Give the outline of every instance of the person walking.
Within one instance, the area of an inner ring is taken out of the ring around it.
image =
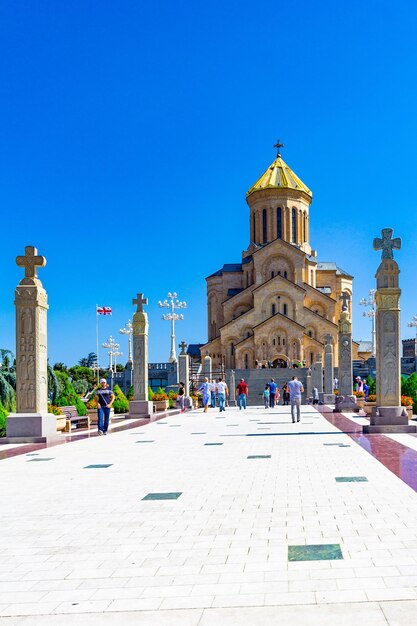
[[[277,386],[273,378],[272,377],[269,383],[268,382],[269,392],[270,390],[269,399],[269,404],[270,408],[274,408],[276,395]]]
[[[269,408],[270,391],[269,386],[267,383],[263,392],[264,403],[265,409]]]
[[[202,401],[204,409],[204,412],[207,412],[209,403],[210,403],[211,397],[211,383],[209,383],[209,381],[207,377],[206,377],[203,382],[198,389],[198,391],[202,391]]]
[[[300,422],[301,393],[304,392],[303,384],[299,381],[297,376],[293,376],[292,380],[288,382],[287,386],[288,386],[290,397],[292,423],[295,423],[295,421]]]
[[[226,399],[228,396],[228,387],[226,383],[221,379],[223,378],[219,378],[216,387],[218,398],[219,410],[220,412],[225,411],[225,407]]]
[[[212,408],[216,408],[216,385],[215,380],[212,380],[210,384],[211,385],[210,390],[210,407]]]
[[[113,391],[108,386],[106,379],[100,379],[100,386],[96,393],[96,398],[98,405],[98,435],[107,435],[109,424],[111,408],[115,398]]]
[[[319,393],[317,387],[313,387],[312,392],[313,405],[317,405],[319,401]]]
[[[177,405],[181,410],[182,414],[185,410],[184,406],[185,394],[185,387],[183,382],[180,382],[179,385],[177,399]]]
[[[238,399],[239,410],[244,409],[246,409],[248,393],[248,387],[243,378],[242,378],[236,388],[236,395]]]
[[[284,383],[283,388],[282,386],[283,394],[283,405],[289,405],[290,396],[288,387],[288,383]]]

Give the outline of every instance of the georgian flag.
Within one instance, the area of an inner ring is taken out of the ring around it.
[[[98,315],[112,315],[112,309],[113,308],[104,306],[100,307],[98,305],[96,311]]]

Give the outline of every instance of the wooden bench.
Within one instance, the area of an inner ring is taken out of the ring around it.
[[[82,427],[86,428],[90,428],[90,415],[83,416],[79,416],[77,410],[75,406],[63,406],[59,407],[66,419],[66,424],[64,432],[71,432],[72,426],[74,424],[76,429]]]

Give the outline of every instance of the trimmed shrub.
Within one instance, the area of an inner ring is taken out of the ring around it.
[[[148,387],[148,401],[152,401],[154,396],[154,392],[153,392],[151,387],[149,385]]]
[[[16,412],[16,394],[14,389],[1,372],[0,373],[0,401],[2,405],[6,411],[11,412]]]
[[[134,398],[134,390],[133,386],[130,386],[127,396],[128,400],[133,400]],[[148,390],[148,396],[149,394],[149,388]]]
[[[6,434],[6,418],[8,413],[2,404],[0,402],[0,437],[4,437]]]
[[[115,414],[123,414],[128,412],[129,408],[129,402],[124,394],[118,385],[116,384],[113,389],[113,391],[115,398],[113,405],[114,410]]]
[[[55,405],[60,406],[75,406],[77,410],[79,416],[83,416],[87,414],[87,409],[84,403],[80,399],[75,390],[66,373],[61,371],[55,371],[59,382],[60,390],[58,397],[56,398]]]

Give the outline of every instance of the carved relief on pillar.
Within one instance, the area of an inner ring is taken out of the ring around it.
[[[393,310],[399,310],[400,294],[400,290],[395,290],[399,293],[391,293],[385,294],[377,291],[375,295],[376,304],[378,309]]]

